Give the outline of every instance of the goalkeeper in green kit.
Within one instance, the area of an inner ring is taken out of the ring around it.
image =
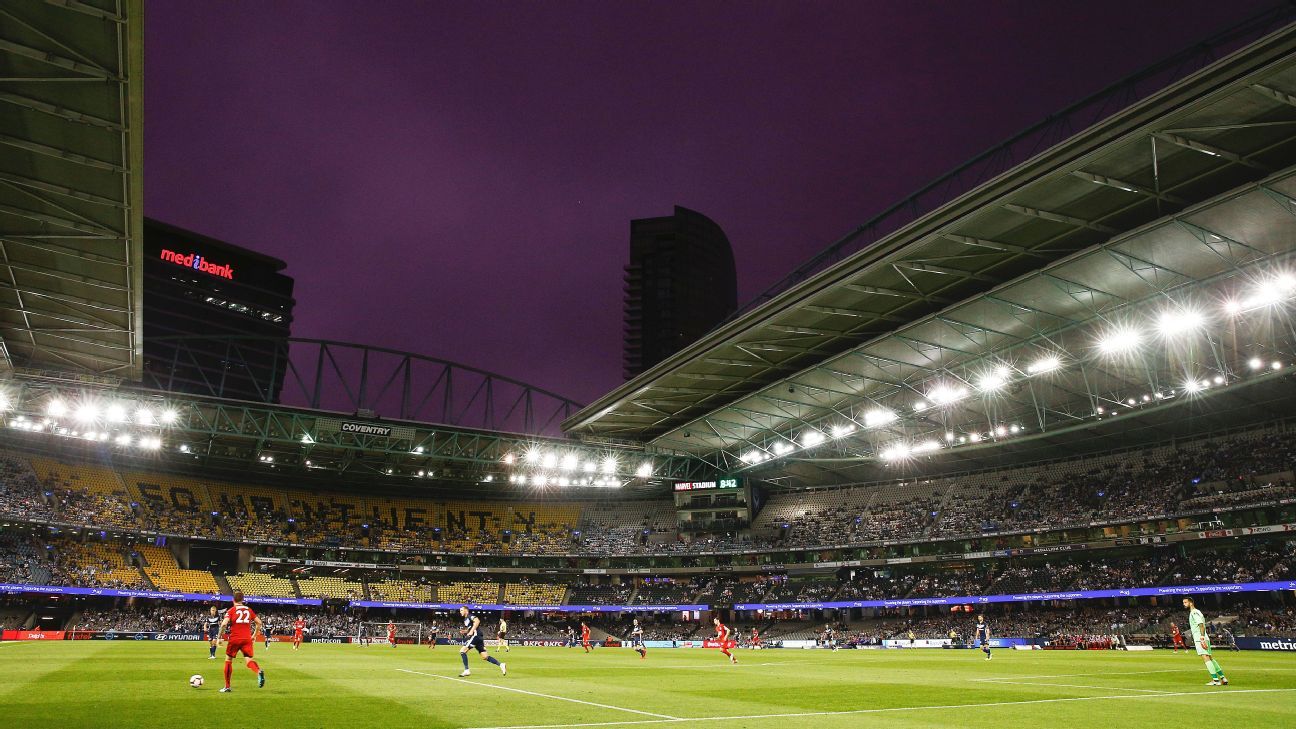
[[[1212,679],[1208,685],[1213,686],[1228,685],[1228,680],[1219,664],[1213,657],[1205,619],[1201,611],[1196,608],[1192,599],[1185,597],[1182,605],[1189,610],[1189,620],[1190,634],[1195,646],[1197,654],[1203,658],[1206,668]]]

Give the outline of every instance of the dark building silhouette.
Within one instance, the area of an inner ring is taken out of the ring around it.
[[[285,261],[147,218],[143,228],[144,263],[143,315],[144,385],[167,390],[264,402],[278,402],[286,369],[293,306],[293,279],[283,274]],[[266,337],[270,338],[239,341],[233,337]]]
[[[730,244],[721,227],[700,213],[676,205],[672,216],[631,220],[631,260],[625,269],[624,337],[623,370],[627,379],[642,373],[695,341],[735,312],[737,301],[735,264]]]

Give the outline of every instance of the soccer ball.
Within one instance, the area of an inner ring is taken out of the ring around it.
[[[196,688],[201,688],[204,684],[204,679],[202,675],[194,674],[189,679],[189,683],[191,687]]]

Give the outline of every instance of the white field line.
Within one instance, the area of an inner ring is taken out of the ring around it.
[[[1049,683],[1020,681],[1002,680],[992,682],[996,685],[1001,684],[1006,684],[1043,687],[1063,687],[1093,689],[1129,691],[1158,694],[1164,694],[1175,693],[1170,691],[1146,689],[1127,687],[1082,685],[1075,684]]]
[[[896,707],[852,710],[700,717],[560,724],[509,725],[489,727],[473,727],[468,729],[576,729],[584,727],[594,727],[659,724],[672,724],[688,722],[711,722],[794,718],[820,716],[838,716],[906,712],[916,711],[965,709],[1089,701],[1155,699],[1186,696],[1216,696],[1233,694],[1256,693],[1293,692],[1296,688],[1234,690],[1222,687],[1217,690],[1153,694],[1130,694],[1026,700],[943,705]]]
[[[399,668],[395,670],[406,673],[455,682],[464,685],[495,689],[556,700],[653,717],[663,720],[672,721],[680,721],[679,717],[577,699],[573,698],[547,694],[494,684],[479,683],[441,675],[405,669]]]
[[[977,682],[998,682],[1008,680],[1052,678],[1062,678],[1119,675],[1131,675],[1186,672],[1201,670],[1186,668],[1146,670],[1132,671],[1116,671],[1085,673],[1078,673],[1043,675],[1009,676],[971,679]]]

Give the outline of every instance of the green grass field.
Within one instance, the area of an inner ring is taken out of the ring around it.
[[[237,661],[232,694],[220,694],[221,661],[208,661],[205,643],[81,642],[0,644],[0,716],[8,727],[400,727],[493,728],[664,725],[767,728],[934,727],[1090,726],[1099,722],[1125,726],[1226,724],[1230,728],[1296,726],[1296,654],[1220,653],[1231,687],[1207,688],[1208,676],[1194,654],[1000,651],[987,663],[975,651],[742,651],[739,666],[728,666],[715,650],[654,650],[644,662],[627,649],[599,649],[589,655],[563,648],[515,648],[507,656],[509,676],[473,657],[471,679],[456,678],[461,668],[455,648],[307,645],[296,654],[284,643],[256,653],[269,678],[265,689],[255,688],[255,676]],[[192,673],[205,675],[207,686],[194,690],[186,682]]]

